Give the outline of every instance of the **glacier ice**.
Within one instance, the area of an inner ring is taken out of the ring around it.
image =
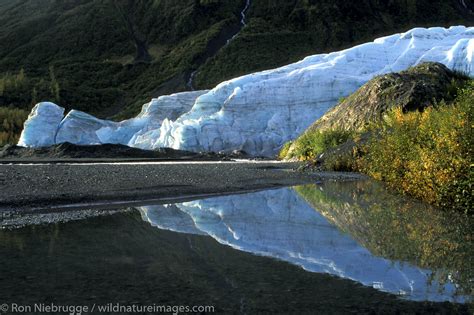
[[[207,92],[206,90],[173,94],[159,97],[144,105],[140,114],[134,118],[118,122],[99,119],[82,111],[72,110],[64,117],[64,109],[52,103],[40,103],[36,105],[25,124],[19,143],[20,146],[33,147],[47,146],[67,142],[82,145],[90,145],[110,143],[115,144],[127,144],[131,140],[135,147],[146,148],[152,147],[157,139],[154,135],[165,119],[175,119],[191,109],[197,97]]]
[[[377,289],[396,294],[402,294],[411,299],[439,301],[456,299],[461,297],[455,297],[455,285],[451,283],[441,284],[430,278],[432,271],[416,267],[410,263],[387,260],[372,254],[349,235],[341,231],[307,203],[291,188],[279,189],[241,195],[224,196],[170,205],[160,205],[139,207],[143,220],[160,229],[183,233],[210,236],[220,243],[250,253],[277,258],[302,267],[308,271],[326,273],[354,280]]]
[[[55,104],[48,102],[42,102],[34,106],[26,122],[25,122],[23,131],[19,140],[18,145],[23,146],[39,147],[50,146],[56,143],[55,139],[58,128],[64,116],[64,108],[60,107]]]
[[[185,102],[191,108],[178,117],[174,116],[161,117],[156,124],[145,122],[150,118],[141,116],[121,123],[100,122],[85,114],[68,116],[64,119],[72,122],[61,122],[56,141],[65,141],[85,143],[120,143],[147,149],[166,147],[195,151],[222,151],[243,150],[250,154],[269,156],[275,155],[283,143],[297,137],[312,123],[338,102],[341,97],[346,97],[375,76],[391,72],[397,72],[426,61],[440,62],[453,69],[474,75],[473,59],[474,55],[474,27],[455,26],[448,28],[415,28],[407,32],[384,37],[371,42],[338,52],[310,56],[299,62],[275,69],[250,74],[221,83],[212,90],[195,94],[177,94],[169,101],[176,100],[176,107],[182,107],[181,97],[193,99],[192,104]],[[39,142],[34,138],[36,133],[25,129],[34,128],[35,124],[27,124],[24,131],[29,136],[20,144],[33,147]],[[78,131],[85,135],[74,135]]]

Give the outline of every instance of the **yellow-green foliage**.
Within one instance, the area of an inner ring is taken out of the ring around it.
[[[404,113],[400,110],[395,110],[388,115],[378,132],[379,136],[372,139],[364,150],[366,154],[361,157],[358,163],[361,171],[377,179],[385,182],[392,187],[435,205],[468,211],[472,205],[473,197],[472,193],[473,173],[472,151],[473,145],[473,118],[474,84],[472,80],[464,89],[460,90],[459,95],[452,105],[441,104],[434,108],[428,108],[423,112],[414,112]]]
[[[28,110],[35,104],[40,101],[45,100],[59,102],[61,90],[59,83],[54,72],[54,68],[52,65],[49,69],[49,79],[33,79],[22,69],[15,73],[0,73],[0,106],[4,108],[16,108]]]
[[[278,156],[279,159],[282,160],[286,158],[289,152],[290,148],[293,143],[294,142],[290,141],[286,143],[285,143],[281,149]]]
[[[25,74],[24,69],[22,69],[16,74],[12,74],[8,73],[4,74],[0,77],[0,97],[6,96],[4,94],[10,90],[18,89],[22,87],[26,84],[26,79],[27,81]]]
[[[326,182],[321,185],[310,185],[298,187],[294,189],[315,209],[345,233],[349,234],[359,243],[375,255],[394,260],[410,262],[420,267],[433,270],[432,279],[442,283],[451,281],[457,284],[457,294],[472,295],[473,291],[472,281],[474,274],[474,266],[472,262],[474,258],[472,231],[474,221],[474,217],[454,211],[444,211],[410,198],[389,192],[385,187],[371,180],[353,182]]]
[[[345,142],[352,137],[352,133],[344,130],[326,130],[324,131],[308,131],[296,140],[292,151],[288,152],[289,147],[285,145],[283,148],[287,150],[286,158],[291,158],[295,157],[301,160],[308,160],[313,159],[328,149],[335,147]],[[282,150],[279,155],[282,156],[284,152]]]
[[[7,144],[12,144],[17,143],[22,129],[24,122],[28,116],[28,111],[18,109],[8,108],[0,108],[0,146]]]

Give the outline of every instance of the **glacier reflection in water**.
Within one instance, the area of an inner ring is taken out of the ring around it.
[[[161,229],[190,234],[208,235],[222,244],[228,245],[236,249],[260,255],[274,257],[300,266],[308,271],[326,273],[354,280],[383,291],[401,295],[412,300],[449,301],[464,302],[466,297],[456,295],[456,284],[452,283],[441,284],[433,280],[431,270],[421,268],[406,262],[394,261],[373,255],[370,251],[362,246],[348,234],[341,231],[308,203],[292,188],[285,188],[240,195],[224,196],[189,202],[167,205],[146,206],[138,208],[144,220]]]

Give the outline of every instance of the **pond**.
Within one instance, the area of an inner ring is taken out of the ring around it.
[[[277,313],[319,311],[332,312],[466,312],[472,297],[473,257],[472,219],[464,215],[444,212],[424,204],[389,192],[376,182],[366,180],[350,182],[328,182],[169,204],[130,207],[105,211],[89,210],[73,211],[78,215],[68,222],[57,212],[25,215],[21,214],[2,214],[0,235],[0,303],[24,305],[47,303],[65,305],[118,303],[124,305],[210,305],[216,312],[249,313],[270,312]]]

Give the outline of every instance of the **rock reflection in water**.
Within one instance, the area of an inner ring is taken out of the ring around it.
[[[298,265],[309,271],[327,273],[354,280],[380,290],[402,295],[414,300],[449,301],[464,301],[467,297],[458,295],[458,283],[440,282],[432,277],[439,270],[431,270],[430,264],[421,264],[416,260],[405,256],[387,255],[385,251],[375,250],[360,239],[370,239],[372,234],[393,234],[391,225],[377,226],[378,231],[374,231],[368,226],[360,227],[356,219],[345,213],[340,213],[342,217],[348,216],[342,225],[334,217],[329,209],[333,209],[332,197],[350,213],[352,205],[370,208],[381,196],[374,195],[372,199],[361,205],[357,203],[362,192],[355,193],[354,189],[340,189],[326,184],[322,186],[305,186],[294,189],[287,188],[242,195],[225,196],[171,205],[149,206],[139,208],[144,220],[161,229],[184,233],[209,235],[221,243],[246,252],[273,257]],[[399,200],[399,204],[393,201],[387,211],[396,211],[405,201],[392,195],[390,200]],[[389,248],[400,244],[390,244],[391,239],[380,238],[380,242],[388,242],[382,245]],[[349,187],[356,187],[363,190],[358,183],[345,183]],[[364,183],[369,187],[375,183]],[[338,191],[329,192],[332,187]]]
[[[429,280],[445,283],[456,283],[456,294],[461,295],[472,295],[474,291],[472,284],[474,277],[474,240],[472,232],[474,226],[473,217],[468,215],[439,209],[413,199],[388,192],[384,186],[371,180],[352,182],[327,182],[320,185],[306,185],[294,189],[310,204],[341,230],[347,233],[359,243],[376,255],[385,257],[389,259],[409,262],[415,265],[432,270]]]

